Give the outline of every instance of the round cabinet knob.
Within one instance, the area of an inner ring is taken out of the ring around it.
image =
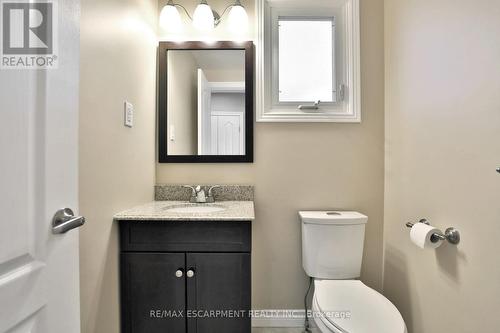
[[[186,275],[188,278],[192,278],[195,274],[194,270],[191,269],[187,271]]]
[[[175,275],[177,278],[181,278],[183,275],[183,271],[180,269],[175,272]]]

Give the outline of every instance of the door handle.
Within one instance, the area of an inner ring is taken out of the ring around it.
[[[61,234],[65,233],[70,230],[82,226],[85,222],[85,218],[82,216],[74,216],[73,211],[69,208],[64,208],[58,210],[55,214],[52,221],[52,234]]]
[[[187,277],[190,278],[194,277],[195,273],[193,269],[189,269],[186,274]]]

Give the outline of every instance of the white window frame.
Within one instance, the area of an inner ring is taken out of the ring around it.
[[[360,59],[359,4],[359,0],[310,0],[306,2],[298,2],[294,0],[256,0],[257,25],[256,96],[256,122],[361,122]],[[277,80],[277,55],[278,44],[272,41],[276,41],[277,25],[273,30],[272,25],[280,16],[306,18],[334,17],[335,22],[334,69],[336,85],[337,102],[331,103],[320,103],[318,110],[299,110],[296,103],[278,103],[276,94]],[[338,86],[343,85],[342,93],[344,98],[339,98]]]

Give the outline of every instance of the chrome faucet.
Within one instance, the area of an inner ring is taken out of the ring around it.
[[[216,185],[209,187],[208,192],[208,197],[206,194],[205,189],[200,186],[201,185],[193,186],[189,185],[185,185],[182,187],[189,188],[193,191],[192,192],[189,202],[192,203],[211,203],[215,202],[214,196],[213,196],[212,192],[213,188],[220,187],[220,185]]]
[[[206,201],[206,199],[205,190],[200,187],[202,186],[199,185],[195,186],[185,185],[182,187],[189,188],[192,190],[192,193],[189,201],[192,203],[205,203]]]

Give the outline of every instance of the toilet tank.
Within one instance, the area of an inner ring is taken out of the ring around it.
[[[359,277],[360,275],[364,242],[365,224],[367,223],[368,217],[360,213],[351,211],[300,211],[299,214],[301,220],[302,236],[302,262],[305,272],[312,277],[324,279],[351,279]]]

